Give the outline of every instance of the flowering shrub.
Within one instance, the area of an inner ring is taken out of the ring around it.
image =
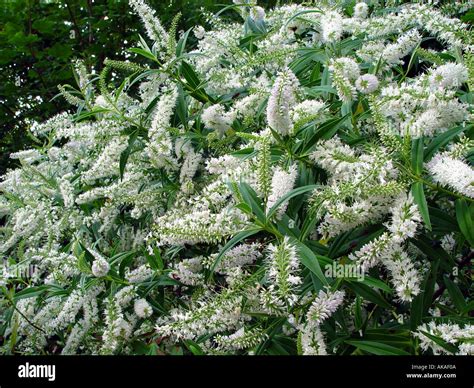
[[[61,93],[76,109],[30,128],[38,147],[10,155],[23,166],[7,172],[0,183],[1,253],[4,258],[0,274],[1,337],[3,353],[119,354],[470,354],[474,353],[470,268],[474,238],[474,191],[472,106],[474,82],[474,45],[468,27],[456,18],[467,10],[460,2],[437,8],[432,5],[412,4],[383,8],[374,3],[320,2],[316,5],[288,5],[266,10],[249,1],[226,8],[240,13],[242,24],[208,14],[208,27],[198,26],[176,36],[177,19],[166,29],[143,0],[129,0],[132,7],[142,18],[147,36],[133,52],[150,60],[148,66],[109,60],[98,78],[88,73],[83,64],[75,62],[77,87],[61,86]],[[328,270],[339,267],[357,269],[358,276],[345,276]],[[124,75],[121,85],[110,83],[111,73]]]

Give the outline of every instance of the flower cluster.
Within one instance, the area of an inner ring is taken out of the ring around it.
[[[473,130],[474,47],[468,26],[459,20],[467,10],[459,4],[438,8],[434,4],[406,3],[382,10],[377,2],[328,1],[263,9],[254,1],[238,1],[219,17],[204,14],[206,22],[178,35],[176,17],[168,29],[144,0],[129,0],[134,11],[143,19],[145,33],[134,52],[144,57],[138,62],[106,60],[101,73],[93,77],[82,62],[74,62],[79,89],[61,87],[60,92],[75,109],[29,127],[35,147],[10,155],[18,165],[0,178],[0,353],[125,354],[370,354],[385,349],[402,354],[473,354],[470,262],[474,243],[472,216],[474,207]],[[337,266],[357,268],[361,279],[324,271]]]
[[[474,326],[469,324],[467,325],[461,325],[449,323],[445,323],[437,324],[433,321],[419,326],[416,335],[421,340],[421,348],[425,351],[429,349],[436,355],[439,354],[450,354],[449,350],[448,350],[440,344],[434,341],[428,335],[440,338],[442,340],[449,345],[456,346],[458,355],[472,355],[474,350],[474,345],[472,341],[474,337]]]
[[[421,276],[408,256],[403,250],[403,243],[408,239],[414,237],[421,218],[417,207],[413,202],[411,195],[406,198],[404,194],[397,202],[398,202],[391,210],[392,218],[390,223],[386,225],[388,231],[383,233],[381,236],[364,245],[357,251],[349,256],[353,260],[366,271],[381,262],[389,271],[392,278],[392,282],[399,297],[403,301],[411,301],[413,297],[419,294],[420,288]]]
[[[273,298],[271,304],[275,306],[282,305],[287,305],[291,306],[295,304],[298,298],[297,287],[301,284],[302,280],[299,274],[299,261],[297,256],[295,247],[290,242],[286,236],[284,240],[280,245],[271,245],[268,247],[269,251],[268,276],[271,283],[268,289]]]
[[[456,191],[465,195],[471,198],[474,198],[474,170],[468,164],[461,160],[450,157],[448,154],[440,153],[427,163],[427,168],[435,181],[443,185],[448,186]]]
[[[344,295],[344,291],[328,292],[321,290],[318,295],[314,300],[308,310],[306,318],[306,323],[300,328],[300,343],[302,355],[323,355],[327,354],[327,347],[320,327],[321,323],[331,316],[343,302]]]

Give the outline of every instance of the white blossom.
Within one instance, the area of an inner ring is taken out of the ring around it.
[[[205,35],[205,31],[204,27],[200,26],[196,26],[193,30],[194,34],[195,35],[197,39],[203,39]]]
[[[382,57],[388,64],[393,65],[398,64],[402,62],[402,58],[408,55],[421,41],[421,37],[418,30],[414,29],[400,36],[397,41],[393,43],[386,46],[382,53]]]
[[[292,190],[296,180],[298,172],[296,165],[291,165],[288,172],[283,169],[279,167],[276,168],[272,178],[271,185],[271,191],[267,203],[267,210],[270,210],[276,203],[279,199]],[[284,203],[279,206],[276,213],[277,217],[281,217],[285,213],[288,203]]]
[[[324,43],[331,43],[336,42],[340,40],[343,32],[343,20],[341,15],[336,11],[326,11],[322,16],[320,21],[321,25],[321,30],[322,39]]]
[[[300,331],[301,345],[303,355],[327,355],[327,348],[322,331],[318,326],[307,325]]]
[[[341,100],[346,102],[351,100],[356,94],[354,82],[360,75],[360,70],[358,65],[352,58],[346,57],[342,57],[331,61],[329,69],[332,73],[332,79],[333,83],[337,89],[338,95]]]
[[[438,324],[432,320],[431,322],[419,326],[417,331],[413,334],[421,340],[421,347],[425,352],[430,348],[434,355],[443,354],[450,354],[448,351],[423,333],[424,332],[441,339],[449,344],[459,346],[458,354],[472,355],[472,350],[471,342],[474,335],[474,326],[468,324],[460,326],[460,325],[452,323],[442,323]]]
[[[379,82],[376,76],[372,74],[364,74],[357,79],[355,84],[357,89],[358,90],[362,93],[367,94],[371,93],[377,90],[379,83]]]
[[[267,107],[267,120],[270,127],[274,130],[282,135],[288,135],[292,130],[292,124],[290,116],[290,110],[296,101],[296,92],[299,86],[299,82],[295,75],[289,70],[285,70],[279,74],[273,86]]]
[[[454,159],[447,155],[443,154],[436,154],[426,165],[429,172],[435,181],[443,185],[448,186],[456,191],[469,197],[474,199],[474,169],[466,163],[460,160]]]
[[[167,33],[161,24],[160,20],[155,16],[155,11],[151,8],[142,0],[129,0],[129,3],[142,20],[146,29],[149,38],[158,43],[161,48],[165,48],[169,38]]]
[[[253,347],[257,345],[261,342],[266,339],[267,335],[263,331],[259,329],[245,329],[245,327],[242,327],[234,333],[226,336],[222,335],[216,335],[214,339],[219,349],[227,351],[233,351],[240,350]]]
[[[354,17],[360,19],[365,19],[368,15],[368,9],[369,11],[368,5],[364,2],[359,2],[355,4],[354,9]]]
[[[161,167],[174,168],[175,165],[175,161],[172,155],[172,142],[169,130],[171,117],[175,106],[178,93],[177,92],[177,88],[173,86],[168,90],[164,90],[163,94],[157,104],[149,133],[150,141],[148,145],[147,152],[152,163],[159,168]]]
[[[262,7],[258,6],[255,6],[250,9],[250,14],[253,19],[257,21],[266,19],[265,18],[265,11]]]
[[[129,354],[150,344],[156,353],[271,354],[287,348],[305,355],[338,354],[347,350],[341,337],[368,340],[368,332],[355,326],[393,328],[404,326],[424,290],[423,279],[435,279],[435,299],[425,306],[422,325],[406,333],[414,337],[412,353],[473,355],[473,327],[462,320],[459,297],[469,304],[469,272],[464,265],[470,248],[457,200],[474,198],[471,128],[473,47],[469,26],[456,17],[468,11],[468,3],[407,2],[383,9],[378,2],[323,1],[317,4],[287,4],[263,10],[255,0],[234,0],[242,20],[203,13],[203,26],[193,26],[194,44],[185,44],[176,60],[175,24],[165,30],[155,11],[142,0],[130,0],[131,9],[143,20],[145,39],[158,63],[106,61],[100,78],[89,74],[81,62],[73,61],[82,100],[65,96],[74,106],[42,123],[26,121],[35,147],[11,153],[12,165],[0,179],[0,279],[0,287],[13,292],[13,302],[0,292],[0,323],[4,344],[13,344],[17,354]],[[328,279],[329,285],[313,273],[316,266],[332,263],[371,277],[365,284],[380,288],[392,308],[379,307],[374,315],[373,304],[352,280]],[[409,164],[411,140],[420,138],[426,155],[436,144],[440,146],[418,175]],[[433,230],[424,225],[423,209],[409,192],[422,179]],[[429,243],[441,246],[448,261],[460,265],[457,272],[444,265],[433,266]],[[288,200],[281,203],[269,218],[269,209],[295,189],[306,192],[295,197],[288,212]],[[183,75],[189,65],[199,81],[199,89],[193,91]],[[456,299],[442,286],[449,276],[459,289]],[[452,352],[423,332],[445,341]],[[133,73],[133,83],[118,84]],[[415,50],[417,60],[406,67]]]
[[[451,63],[447,63],[438,67],[431,72],[430,77],[430,81],[431,85],[435,87],[448,88],[459,88],[463,83],[467,81],[468,77],[468,71],[466,67],[462,64]]]
[[[268,276],[271,282],[269,289],[270,293],[274,298],[273,303],[279,304],[282,302],[291,306],[295,304],[297,300],[296,291],[297,287],[302,283],[302,279],[299,274],[300,266],[295,246],[291,244],[288,237],[285,237],[283,241],[277,245],[272,244],[268,246],[269,253],[268,264]]]
[[[110,269],[110,265],[107,261],[106,259],[100,257],[95,259],[92,265],[92,273],[97,277],[103,277],[107,275]]]
[[[148,302],[144,298],[135,300],[134,305],[134,310],[136,315],[140,318],[147,318],[152,315],[152,308]]]
[[[296,124],[303,124],[308,121],[310,121],[323,116],[323,111],[326,105],[322,101],[316,100],[306,100],[294,106],[291,111],[291,117],[292,121]]]
[[[226,112],[224,106],[218,104],[212,105],[204,110],[201,117],[204,123],[207,128],[212,129],[218,132],[221,137],[227,130],[231,128],[232,123],[234,119],[234,115],[233,112]]]
[[[318,295],[312,303],[308,311],[307,316],[307,321],[312,325],[318,326],[325,320],[331,316],[338,308],[342,303],[344,299],[344,292],[341,291],[331,292],[320,290]]]

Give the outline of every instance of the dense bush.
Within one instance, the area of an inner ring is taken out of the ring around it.
[[[30,128],[37,146],[12,155],[22,166],[7,173],[0,184],[0,215],[4,221],[0,250],[6,259],[0,280],[4,353],[183,354],[473,354],[474,329],[469,317],[473,310],[471,274],[474,200],[472,101],[474,84],[473,42],[468,26],[455,17],[466,15],[467,8],[458,2],[443,6],[416,4],[386,7],[377,4],[328,1],[315,6],[289,5],[266,10],[251,3],[230,6],[242,19],[236,22],[208,15],[208,28],[199,26],[178,35],[176,18],[166,30],[144,0],[129,0],[143,21],[147,37],[132,51],[146,60],[141,62],[107,60],[99,78],[89,74],[83,63],[74,62],[78,87],[62,87],[62,96],[77,109],[74,114],[62,113]]]
[[[42,121],[65,109],[61,99],[54,98],[58,92],[58,85],[75,83],[71,67],[71,60],[78,58],[82,60],[89,70],[100,72],[105,58],[124,58],[137,39],[141,24],[139,17],[132,12],[126,0],[93,1],[89,0],[3,0],[0,5],[0,174],[4,174],[6,167],[15,166],[15,161],[8,158],[8,154],[32,145],[32,141],[27,135],[27,128],[35,121]],[[217,10],[214,0],[175,0],[171,1],[151,0],[150,4],[158,13],[164,25],[168,25],[179,11],[183,14],[179,22],[179,30],[203,22],[200,9]],[[231,0],[221,0],[221,4],[231,3]]]

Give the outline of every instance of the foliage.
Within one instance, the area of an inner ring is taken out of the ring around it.
[[[63,85],[61,95],[74,107],[74,112],[60,114],[30,128],[37,147],[11,154],[22,166],[7,173],[0,184],[0,216],[4,217],[0,250],[5,258],[0,286],[2,352],[7,353],[119,354],[390,354],[473,354],[474,327],[471,323],[474,191],[472,103],[473,47],[469,26],[458,19],[471,13],[463,3],[438,7],[409,3],[386,8],[376,2],[362,3],[329,1],[264,9],[249,1],[224,8],[241,18],[237,22],[222,15],[207,20],[209,24],[178,33],[175,21],[165,26],[143,0],[129,0],[144,23],[144,32],[131,52],[143,58],[138,61],[108,60],[97,78],[80,62],[74,62],[77,85]]]
[[[50,0],[10,0],[1,2],[0,11],[0,173],[4,173],[6,168],[15,165],[8,158],[8,154],[32,145],[32,141],[27,135],[27,129],[34,121],[43,121],[64,109],[63,101],[55,97],[58,93],[58,84],[75,84],[71,69],[71,60],[75,58],[81,59],[89,70],[101,71],[105,58],[121,58],[131,54],[126,52],[137,39],[140,28],[140,20],[130,9],[126,0],[104,0],[100,1],[82,0],[54,1]],[[170,1],[153,0],[149,3],[158,11],[163,22],[168,25],[179,10],[182,14],[177,30],[186,29],[190,26],[204,22],[200,9],[216,10],[215,2],[208,0],[176,0]],[[222,0],[223,5],[231,0]]]

